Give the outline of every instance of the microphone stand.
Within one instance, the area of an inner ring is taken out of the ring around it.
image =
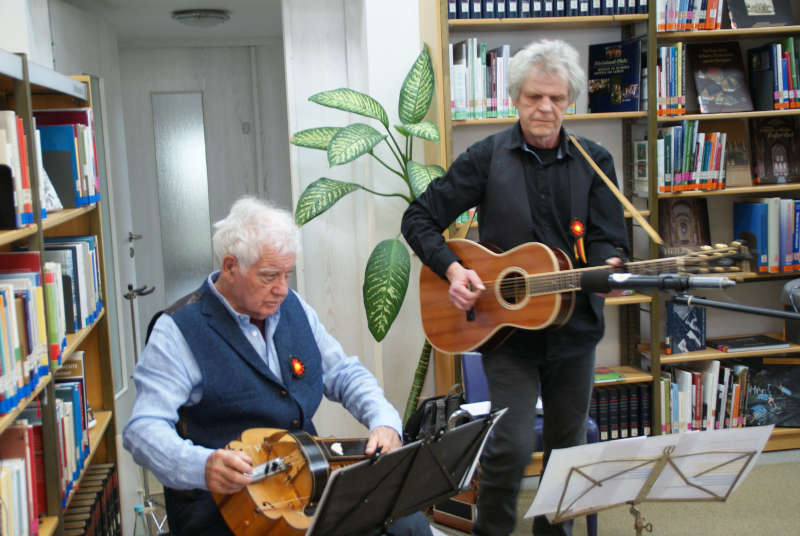
[[[796,320],[800,320],[800,313],[742,305],[696,297],[691,295],[674,295],[672,301],[680,304],[719,308],[744,313],[775,317]]]

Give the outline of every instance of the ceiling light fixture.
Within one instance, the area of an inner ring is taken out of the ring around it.
[[[189,26],[206,28],[218,25],[230,19],[230,11],[225,9],[184,9],[171,12],[172,18],[185,25]]]

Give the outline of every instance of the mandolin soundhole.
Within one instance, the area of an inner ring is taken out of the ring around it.
[[[517,307],[524,302],[527,296],[526,279],[522,273],[515,271],[508,271],[500,278],[499,289],[500,302],[505,306],[512,309]]]

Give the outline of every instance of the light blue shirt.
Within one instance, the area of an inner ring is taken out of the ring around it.
[[[176,489],[207,489],[205,481],[205,463],[213,451],[178,436],[175,427],[180,406],[197,404],[202,398],[201,372],[187,342],[172,318],[165,313],[159,317],[134,371],[137,395],[132,414],[123,432],[123,444],[137,463],[150,469],[163,485]],[[390,426],[402,437],[402,422],[397,411],[386,399],[374,375],[353,356],[347,356],[338,341],[327,332],[310,306],[297,296],[305,311],[322,359],[323,394],[330,400],[341,403],[356,419],[371,430],[378,426]],[[214,272],[208,276],[209,286],[237,323],[247,339],[277,377],[281,376],[273,337],[280,318],[280,310],[265,319],[265,336],[251,323],[248,316],[237,313],[212,285],[219,272]]]

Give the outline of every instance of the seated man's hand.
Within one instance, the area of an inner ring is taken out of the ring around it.
[[[378,426],[370,432],[365,452],[368,457],[375,453],[376,449],[380,446],[383,454],[387,453],[402,447],[402,442],[398,434],[393,428],[386,426]]]
[[[236,493],[245,487],[251,480],[249,476],[252,470],[252,460],[244,452],[224,449],[216,449],[207,460],[205,470],[205,479],[208,490],[215,493],[230,494]]]

